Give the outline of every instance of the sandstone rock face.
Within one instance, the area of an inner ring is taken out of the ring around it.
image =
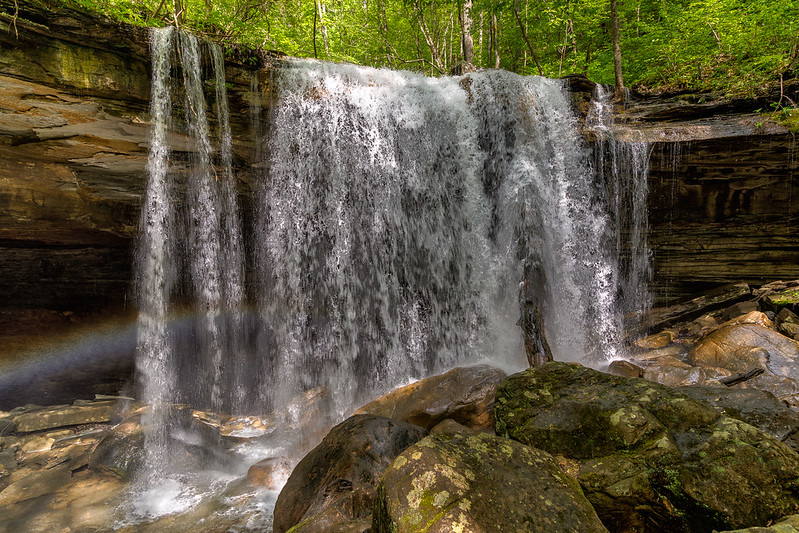
[[[714,409],[664,386],[641,379],[617,377],[574,365],[552,363],[508,377],[498,389],[496,409],[497,433],[545,450],[582,460],[577,479],[608,530],[622,532],[702,532],[763,524],[789,514],[799,503],[799,455],[782,443],[751,425],[720,414]]]
[[[493,413],[494,398],[497,385],[506,375],[504,371],[487,365],[478,366],[457,368],[443,374],[420,380],[405,387],[400,388],[360,408],[356,413],[361,414],[371,414],[393,418],[421,426],[428,430],[446,419],[451,419],[468,427],[491,430],[494,424]]]
[[[555,460],[547,453],[510,440],[488,435],[440,434],[427,437],[403,452],[385,473],[381,482],[372,528],[375,533],[412,533],[421,531],[443,533],[458,531],[518,531],[542,533],[603,532],[607,531],[586,499],[576,481],[560,470]]]
[[[355,415],[332,429],[319,445],[303,458],[295,468],[278,497],[275,508],[274,533],[283,533],[298,524],[298,531],[326,531],[350,522],[351,527],[371,515],[375,492],[382,473],[400,453],[427,434],[423,428],[388,418],[369,415]]]

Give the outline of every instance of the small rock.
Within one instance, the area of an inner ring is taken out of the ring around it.
[[[753,311],[760,311],[760,307],[757,301],[743,301],[735,304],[723,310],[722,314],[722,318],[724,321],[728,321],[742,315],[744,315]]]
[[[451,419],[446,419],[435,426],[430,430],[430,434],[445,433],[476,433],[480,432],[479,430],[470,428]]]
[[[635,340],[633,344],[641,349],[650,350],[664,348],[673,342],[674,336],[673,332],[666,330],[659,333],[654,334],[647,337]]]
[[[273,457],[264,459],[253,465],[248,469],[247,478],[250,483],[257,486],[264,487],[270,490],[277,490],[281,488],[289,477],[291,473],[293,466],[291,461],[284,457]]]
[[[627,377],[644,377],[644,369],[628,361],[622,360],[616,360],[611,362],[607,369],[608,373],[615,375]]]
[[[778,324],[786,323],[799,324],[799,316],[793,312],[786,308],[784,308],[776,315],[776,319]]]
[[[671,357],[663,357],[645,367],[643,378],[672,387],[678,387],[692,385],[703,385],[712,383],[719,384],[719,379],[733,375],[732,371],[717,367],[701,367],[689,365]]]
[[[774,322],[764,313],[757,310],[755,310],[735,317],[720,325],[719,327],[729,326],[739,324],[756,324],[766,328],[774,329]]]

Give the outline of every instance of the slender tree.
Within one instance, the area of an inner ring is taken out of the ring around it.
[[[462,53],[464,62],[470,64],[474,64],[474,42],[471,34],[472,20],[472,14],[473,0],[464,0],[460,6],[460,13],[462,36]]]
[[[610,0],[613,49],[615,82],[616,86],[616,99],[622,99],[624,94],[624,85],[622,69],[622,58],[620,42],[619,20],[617,6],[617,0]]]
[[[522,35],[523,39],[525,42],[532,58],[535,63],[539,73],[539,75],[543,76],[544,72],[538,56],[529,39],[527,34],[525,25],[522,20],[520,11],[519,0],[514,0],[514,13]]]

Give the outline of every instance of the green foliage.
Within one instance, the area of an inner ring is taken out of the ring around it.
[[[282,51],[290,55],[422,71],[434,75],[444,74],[461,60],[461,0],[74,0],[86,7],[122,21],[142,25],[179,24],[221,43]],[[782,0],[618,0],[624,73],[627,83],[652,89],[720,91],[738,95],[755,95],[764,87],[795,76],[799,67],[799,2]],[[477,67],[499,67],[525,74],[538,74],[539,68],[549,77],[581,72],[597,82],[613,83],[613,62],[609,0],[473,0],[471,30]]]

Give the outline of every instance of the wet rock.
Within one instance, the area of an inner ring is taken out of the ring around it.
[[[745,372],[760,367],[775,376],[786,378],[799,377],[799,343],[759,324],[743,323],[721,326],[698,341],[689,354],[689,362],[698,366],[712,366],[725,368],[734,372]]]
[[[672,357],[664,356],[650,362],[644,369],[643,378],[672,387],[677,387],[691,385],[699,385],[711,383],[720,384],[718,380],[733,375],[732,371],[716,367],[699,367],[690,365]]]
[[[70,481],[72,473],[70,468],[66,465],[60,465],[53,468],[40,470],[29,474],[14,482],[9,485],[0,492],[0,507],[7,506],[57,492]]]
[[[231,416],[205,411],[191,410],[191,418],[203,425],[214,429],[223,437],[231,438],[236,440],[258,438],[270,434],[279,428],[284,429],[292,429],[308,433],[307,438],[319,429],[327,430],[330,426],[329,419],[331,396],[329,388],[325,387],[319,387],[302,392],[290,400],[286,405],[263,417],[253,416]]]
[[[636,339],[633,343],[636,347],[647,350],[651,350],[664,348],[673,342],[674,334],[670,331],[666,330],[640,339]]]
[[[681,360],[687,352],[686,348],[680,345],[670,345],[670,346],[656,350],[652,350],[636,354],[630,358],[633,363],[642,366],[647,362],[660,359],[662,357],[672,357]]]
[[[0,437],[6,436],[16,432],[17,428],[16,424],[11,419],[7,418],[0,418]]]
[[[575,365],[552,363],[508,377],[498,389],[496,406],[497,432],[529,445],[583,461],[577,476],[586,495],[607,527],[614,532],[696,531],[751,526],[784,516],[799,505],[799,455],[782,443],[753,426],[721,414],[714,409],[667,387],[641,379],[613,376]]]
[[[429,429],[447,418],[454,420],[469,427],[491,429],[494,423],[493,414],[494,397],[497,385],[507,375],[502,370],[486,365],[456,368],[440,375],[427,378],[393,391],[357,410],[355,414],[371,414],[388,417],[407,422]]]
[[[383,472],[402,451],[425,436],[427,432],[420,427],[393,419],[371,415],[355,415],[333,428],[318,446],[305,456],[295,468],[278,497],[275,508],[274,532],[281,533],[302,522],[323,514],[314,520],[324,519],[327,526],[332,527],[330,521],[342,523],[369,517],[378,483]]]
[[[12,410],[7,418],[15,424],[18,432],[31,432],[63,427],[94,423],[109,422],[115,409],[116,401],[98,401],[96,402],[82,403],[75,405],[67,405],[48,407],[29,406]]]
[[[372,530],[376,533],[411,533],[421,531],[447,533],[455,531],[520,531],[545,533],[602,532],[607,531],[584,496],[577,482],[562,471],[553,457],[547,453],[510,440],[488,435],[439,434],[429,436],[403,452],[386,471],[381,481]]]
[[[760,311],[760,306],[757,301],[749,301],[739,302],[723,310],[721,317],[724,321],[728,321],[742,315],[745,315],[754,311]]]
[[[247,479],[251,484],[272,490],[276,490],[284,485],[290,475],[294,465],[290,460],[284,457],[273,457],[264,459],[253,465],[248,470],[247,475]]]
[[[752,389],[739,389],[724,387],[690,386],[688,387],[679,387],[677,391],[715,409],[723,414],[747,423],[761,430],[784,443],[796,451],[799,451],[799,414],[769,392]]]
[[[140,419],[140,414],[130,419],[117,425],[111,430],[95,445],[88,459],[88,466],[93,471],[114,477],[121,480],[129,480],[141,466],[143,462],[144,447],[145,443],[144,432]]]

